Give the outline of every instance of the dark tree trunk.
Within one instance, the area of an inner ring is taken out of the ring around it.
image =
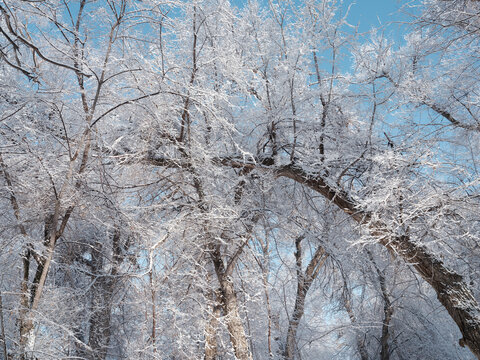
[[[103,273],[104,261],[104,255],[101,246],[94,250],[92,256],[92,272],[98,275],[92,287],[92,313],[89,324],[89,336],[88,343],[91,349],[87,357],[92,360],[104,360],[108,355],[110,344],[110,339],[112,332],[112,312],[115,287],[118,281],[118,277],[119,267],[122,261],[120,242],[120,231],[116,226],[112,238],[112,247],[113,253],[110,273]]]

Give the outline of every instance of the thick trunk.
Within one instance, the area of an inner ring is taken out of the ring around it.
[[[111,319],[112,297],[112,281],[108,278],[98,278],[93,288],[92,305],[92,315],[90,319],[89,345],[92,350],[88,357],[90,360],[104,360],[108,353],[111,331]]]
[[[284,357],[286,360],[290,360],[294,359],[296,347],[296,335],[299,323],[304,313],[305,298],[308,290],[305,283],[305,278],[302,267],[302,253],[301,242],[304,237],[300,237],[295,240],[296,250],[295,254],[296,262],[297,284],[297,294],[296,296],[294,310],[288,326]]]
[[[440,302],[445,308],[457,325],[463,336],[459,341],[460,346],[468,346],[473,353],[480,359],[480,307],[472,292],[464,281],[462,276],[451,270],[446,268],[442,261],[434,256],[423,246],[416,243],[408,236],[399,236],[389,229],[385,224],[378,222],[372,222],[370,214],[359,210],[356,203],[346,193],[335,190],[326,183],[323,178],[310,176],[299,167],[292,165],[288,165],[278,169],[275,175],[286,177],[305,185],[322,195],[336,205],[360,224],[367,226],[373,234],[379,236],[379,243],[400,256],[408,263],[412,265],[426,282],[430,284],[435,291]]]
[[[432,286],[436,293],[439,301],[446,309],[449,314],[456,323],[463,336],[458,342],[462,347],[466,345],[480,360],[480,308],[478,303],[474,297],[472,292],[464,281],[462,276],[445,267],[442,261],[431,255],[426,248],[412,242],[410,238],[405,236],[395,237],[390,243],[385,240],[381,243],[399,254],[418,271],[422,278]]]
[[[304,313],[304,305],[305,295],[297,293],[297,297],[295,303],[295,308],[288,326],[287,336],[284,357],[286,360],[290,360],[294,359],[295,355],[296,347],[296,337],[298,326],[302,317]]]
[[[232,279],[229,277],[224,277],[221,281],[221,286],[223,306],[224,312],[226,316],[226,320],[231,342],[237,359],[242,360],[251,360],[252,356],[250,352],[244,327],[238,309],[238,303]]]
[[[212,305],[211,312],[208,316],[208,320],[205,331],[205,353],[204,360],[216,360],[218,355],[218,351],[217,334],[218,329],[219,319],[221,315],[221,304],[218,302],[221,297],[220,290],[219,290],[214,293],[212,291],[211,297]]]
[[[221,256],[219,246],[216,246],[211,253],[212,261],[214,265],[216,274],[220,285],[221,299],[222,306],[225,317],[230,338],[237,359],[242,360],[252,360],[252,356],[250,352],[245,331],[240,315],[238,307],[238,303],[234,287],[233,281],[230,275],[231,271],[233,271],[233,267],[230,266],[226,269]]]
[[[110,273],[105,274],[103,269],[105,255],[102,251],[102,245],[92,252],[93,266],[92,272],[98,274],[98,276],[92,288],[93,292],[92,297],[92,315],[90,319],[89,345],[92,350],[88,357],[93,360],[103,360],[107,357],[109,349],[112,325],[112,313],[114,289],[118,278],[117,277],[122,259],[120,243],[120,230],[116,226],[112,238],[112,245],[113,253]]]

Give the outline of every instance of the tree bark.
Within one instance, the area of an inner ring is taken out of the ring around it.
[[[3,310],[3,306],[2,295],[0,291],[0,341],[2,342],[2,346],[3,356],[5,360],[8,360],[8,354],[6,342],[5,330],[4,325]]]
[[[209,318],[206,326],[205,333],[205,353],[204,360],[216,360],[218,355],[218,350],[217,335],[219,318],[221,315],[221,305],[218,301],[220,300],[221,295],[219,290],[211,293],[211,297],[212,305],[211,312],[208,317]]]
[[[157,351],[156,336],[156,326],[157,328],[156,319],[157,315],[156,314],[156,292],[154,283],[154,279],[153,266],[149,273],[150,297],[151,295],[151,309],[152,325],[151,334],[152,352],[155,354]]]
[[[269,358],[273,358],[274,356],[272,346],[272,310],[270,301],[270,297],[268,285],[268,270],[266,266],[260,265],[262,272],[262,280],[265,297],[267,314],[268,319],[267,320],[267,344],[268,348]],[[262,248],[265,255],[268,253],[268,248],[262,244]]]
[[[111,334],[113,298],[116,283],[118,279],[119,267],[122,261],[120,242],[120,230],[116,225],[112,238],[112,245],[113,253],[110,273],[103,275],[103,263],[104,255],[101,251],[101,246],[93,251],[92,257],[93,261],[93,267],[92,271],[98,275],[92,288],[92,315],[90,319],[89,345],[92,350],[88,355],[89,359],[94,360],[104,360],[108,354]]]
[[[222,297],[223,303],[223,308],[227,318],[227,327],[229,331],[230,337],[236,356],[239,360],[251,360],[252,356],[249,349],[244,327],[238,309],[238,303],[232,279],[229,277],[225,277],[221,282]]]
[[[251,360],[253,359],[249,349],[248,343],[244,327],[240,315],[238,307],[238,303],[234,287],[233,280],[230,275],[231,271],[227,271],[221,257],[219,248],[217,245],[211,253],[212,259],[220,286],[222,307],[225,315],[230,338],[237,359],[242,360]]]
[[[29,280],[30,274],[30,264],[32,252],[32,244],[28,244],[22,256],[22,262],[23,270],[21,286],[19,321],[20,342],[20,348],[19,350],[20,354],[24,354],[27,341],[28,343],[29,331],[29,327],[26,323],[30,300]],[[15,217],[19,224],[18,225],[20,232],[23,237],[27,237],[26,229],[21,221],[20,214],[20,207],[18,203],[16,195],[13,189],[13,184],[12,179],[0,152],[0,165],[7,185],[10,191],[10,201]]]
[[[88,358],[92,360],[104,360],[108,354],[111,332],[111,319],[112,297],[112,282],[110,278],[101,277],[95,281],[96,283],[93,288],[92,305],[92,315],[90,319],[89,345],[92,350],[88,355]]]

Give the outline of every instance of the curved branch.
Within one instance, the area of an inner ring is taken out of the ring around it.
[[[461,346],[468,346],[474,355],[480,359],[480,307],[473,294],[461,275],[452,270],[447,268],[443,262],[430,253],[428,249],[415,241],[407,235],[399,235],[389,228],[386,223],[372,220],[372,214],[361,209],[358,203],[342,190],[338,190],[329,185],[325,179],[320,176],[311,175],[295,164],[273,167],[266,166],[257,161],[247,162],[242,158],[234,157],[219,157],[212,160],[214,164],[236,168],[254,169],[260,171],[272,172],[277,177],[285,177],[304,185],[320,194],[347,214],[359,224],[367,228],[373,236],[377,237],[379,243],[414,267],[422,278],[434,289],[438,299],[458,326],[463,338],[458,341]],[[152,159],[157,166],[181,167],[186,165],[170,159]]]
[[[397,235],[384,223],[380,221],[372,221],[372,214],[362,211],[357,205],[355,201],[342,191],[337,191],[328,185],[322,177],[312,177],[300,168],[294,165],[288,165],[276,170],[276,175],[289,178],[304,185],[321,194],[353,218],[356,222],[367,227],[373,235],[378,237],[379,243],[402,258],[414,267],[423,279],[432,286],[440,302],[445,308],[457,325],[463,336],[458,342],[462,347],[466,345],[480,360],[480,307],[473,294],[461,275],[446,267],[442,261],[431,254],[427,248],[416,242],[406,235]]]

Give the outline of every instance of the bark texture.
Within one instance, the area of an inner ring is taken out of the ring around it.
[[[92,259],[92,273],[97,274],[92,290],[92,314],[89,324],[89,335],[88,344],[91,350],[87,354],[88,359],[95,360],[103,360],[107,357],[109,350],[110,340],[112,333],[112,315],[113,301],[116,285],[118,281],[119,267],[123,259],[120,243],[120,232],[118,226],[114,231],[112,238],[112,258],[111,269],[107,274],[103,271],[105,254],[101,250],[101,246],[93,250]]]
[[[226,269],[221,254],[218,245],[211,253],[212,259],[220,286],[221,302],[231,342],[237,359],[242,360],[251,360],[253,359],[250,351],[243,323],[240,316],[237,297],[235,292],[233,280],[231,277],[231,272],[233,271],[233,267],[229,266]]]
[[[221,296],[219,289],[211,294],[211,298],[212,304],[211,312],[208,317],[209,318],[206,326],[205,333],[205,353],[204,360],[216,360],[218,355],[218,351],[217,334],[219,322],[219,318],[221,315],[221,305],[218,301]]]

